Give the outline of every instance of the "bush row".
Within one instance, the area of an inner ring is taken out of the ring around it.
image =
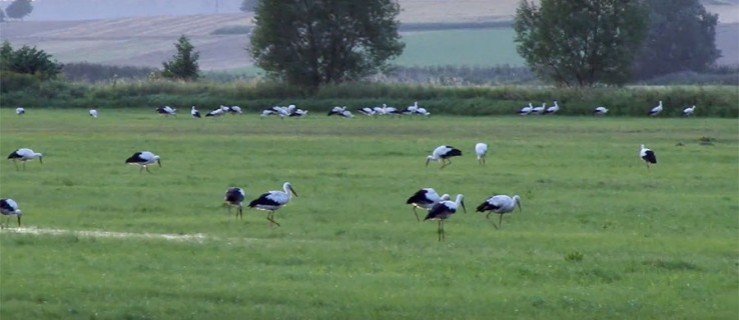
[[[2,74],[0,78],[0,107],[57,108],[155,108],[166,104],[184,110],[193,105],[204,111],[222,105],[239,105],[247,108],[247,112],[257,112],[269,106],[293,104],[314,112],[324,112],[337,105],[346,106],[351,109],[383,105],[405,107],[416,101],[434,114],[473,115],[497,115],[512,114],[529,103],[550,105],[556,99],[562,107],[561,113],[568,115],[588,115],[597,105],[609,108],[611,115],[642,116],[661,99],[665,107],[664,116],[678,116],[684,107],[697,105],[696,113],[700,116],[735,118],[739,116],[739,92],[736,86],[668,86],[664,87],[646,86],[619,88],[596,88],[582,89],[541,86],[501,86],[441,87],[425,85],[414,85],[358,83],[324,87],[317,94],[307,95],[297,88],[270,82],[236,82],[225,84],[217,84],[206,82],[186,83],[158,80],[127,82],[94,85],[56,81],[40,81],[32,76],[13,74]]]

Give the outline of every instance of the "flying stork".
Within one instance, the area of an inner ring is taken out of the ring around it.
[[[461,156],[462,154],[461,150],[455,148],[451,146],[442,145],[433,150],[431,155],[427,156],[426,161],[426,165],[427,167],[430,161],[441,161],[442,163],[441,169],[451,164],[450,158],[456,156]]]
[[[12,199],[8,198],[9,199],[0,199],[0,214],[6,217],[6,225],[8,225],[10,217],[15,216],[17,217],[18,228],[21,226],[21,220],[22,212],[19,207],[17,203]],[[0,223],[0,229],[4,227],[2,223]]]
[[[9,154],[8,159],[13,161],[18,171],[19,168],[16,161],[23,161],[23,168],[25,171],[26,165],[26,161],[32,160],[38,158],[40,163],[43,164],[43,155],[32,150],[27,148],[21,148],[16,150]]]
[[[424,188],[419,190],[406,200],[406,204],[412,205],[413,210],[418,222],[420,220],[416,209],[419,208],[427,210],[433,207],[433,206],[441,201],[449,200],[450,198],[449,194],[444,194],[441,196],[432,188]]]
[[[462,194],[458,194],[455,201],[453,202],[449,200],[442,201],[434,205],[429,211],[424,221],[429,220],[438,220],[438,240],[441,241],[446,238],[445,237],[443,225],[445,220],[449,218],[454,214],[455,214],[460,206],[466,213],[466,210],[463,199],[464,198]]]
[[[491,213],[500,214],[499,223],[497,226],[493,223],[496,228],[502,227],[502,219],[504,214],[508,213],[513,212],[516,207],[518,207],[520,213],[521,211],[520,195],[509,196],[507,195],[494,195],[485,201],[477,207],[477,212],[487,212],[486,218],[490,219],[489,218]]]
[[[156,155],[151,152],[147,151],[143,151],[141,152],[137,152],[127,159],[125,161],[126,164],[136,165],[140,165],[140,173],[145,169],[147,172],[151,173],[147,167],[156,163],[161,167],[161,163],[160,156]]]
[[[224,199],[225,202],[228,207],[229,215],[231,212],[231,207],[237,207],[236,217],[243,219],[243,202],[246,196],[246,194],[242,188],[235,187],[231,187],[226,191]]]
[[[640,158],[645,161],[647,168],[649,169],[651,164],[656,164],[657,162],[656,156],[654,152],[650,149],[646,148],[644,144],[641,144],[641,146],[639,154]]]
[[[293,195],[298,196],[297,192],[293,188],[290,182],[285,182],[283,185],[283,191],[270,191],[261,195],[256,199],[250,202],[249,207],[269,212],[267,218],[271,223],[277,226],[281,225],[274,220],[274,215],[275,211],[288,204],[290,201]]]

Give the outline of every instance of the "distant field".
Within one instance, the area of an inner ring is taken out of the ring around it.
[[[318,113],[303,119],[260,119],[252,110],[242,116],[195,120],[185,114],[165,119],[148,110],[100,109],[100,119],[90,119],[85,110],[32,109],[21,118],[8,109],[0,109],[0,150],[4,155],[22,146],[44,153],[44,163],[28,162],[26,170],[17,171],[9,161],[0,162],[1,196],[15,198],[23,210],[23,227],[0,230],[0,319],[591,319],[735,319],[738,311],[737,238],[739,130],[735,119],[596,117],[469,117],[433,116],[428,119],[336,119]],[[279,189],[284,181],[292,182],[299,196],[275,215],[282,226],[270,229],[263,212],[246,209],[244,220],[236,220],[222,205],[224,190],[232,185],[245,188],[248,202],[264,191]],[[464,194],[468,213],[459,212],[445,223],[447,241],[437,242],[436,222],[417,222],[405,199],[420,187],[433,187],[443,193]],[[520,194],[523,210],[506,217],[500,230],[474,208],[494,193]],[[425,156],[440,143],[462,148],[464,154],[442,171],[437,162],[424,167]],[[162,165],[148,175],[122,161],[138,150],[151,150],[162,156]],[[642,142],[657,152],[658,164],[649,171],[636,155]],[[470,151],[477,141],[490,144],[487,166],[479,165]],[[706,136],[713,144],[699,144]]]
[[[524,66],[524,60],[517,54],[514,42],[515,32],[510,28],[492,28],[485,29],[448,30],[407,33],[403,36],[403,40],[406,44],[405,53],[394,62],[404,66],[427,66],[442,65],[465,66],[490,66],[507,64],[513,66]]]

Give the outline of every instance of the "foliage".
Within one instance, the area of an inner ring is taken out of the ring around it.
[[[11,45],[6,39],[0,49],[0,71],[5,72],[11,72],[35,75],[43,79],[51,79],[56,77],[61,71],[62,65],[54,60],[52,56],[41,50],[26,45],[14,51]]]
[[[182,35],[174,45],[176,46],[177,52],[171,59],[172,60],[163,63],[163,70],[161,74],[164,78],[189,81],[198,79],[199,75],[199,65],[198,67],[199,52],[194,52],[194,47],[186,36]]]
[[[33,11],[33,7],[31,1],[32,0],[15,0],[6,7],[5,12],[9,18],[16,19],[22,19]]]
[[[261,0],[243,0],[240,6],[240,10],[243,12],[253,12],[257,8],[260,1]]]
[[[216,35],[220,35],[241,34],[248,34],[250,33],[252,29],[250,26],[245,26],[235,25],[233,26],[228,26],[219,28],[211,32],[211,34]]]
[[[567,86],[592,86],[600,83],[622,85],[629,81],[630,77],[629,71],[636,51],[640,48],[646,32],[646,12],[640,0],[542,0],[538,8],[533,1],[523,0],[517,10],[514,25],[518,52],[523,56],[529,66],[544,80]]]
[[[111,82],[135,80],[145,80],[158,71],[156,68],[129,66],[120,66],[97,64],[82,62],[80,63],[68,63],[63,66],[62,70],[65,79],[75,82],[86,82],[90,83],[105,82]]]
[[[720,57],[720,50],[717,49],[715,40],[718,15],[708,13],[703,5],[697,0],[649,0],[650,16],[649,32],[644,45],[634,62],[634,74],[639,79],[648,79],[672,73],[690,71],[700,72],[705,71]]]
[[[350,1],[336,0],[307,1],[301,0],[282,1],[274,0],[263,0],[258,6],[255,19],[256,25],[251,38],[251,54],[257,65],[276,78],[312,91],[325,84],[339,83],[356,80],[385,68],[388,60],[398,56],[402,52],[404,45],[399,40],[398,28],[399,22],[396,18],[400,11],[399,5],[393,0]]]
[[[91,120],[86,109],[29,109],[25,117],[17,117],[11,109],[0,109],[0,148],[6,155],[22,145],[44,153],[44,164],[29,162],[26,170],[16,171],[11,161],[0,161],[2,196],[16,199],[23,210],[23,229],[7,228],[0,231],[0,319],[595,319],[734,319],[739,305],[737,297],[737,191],[739,132],[735,119],[668,119],[604,117],[432,117],[428,119],[338,119],[315,113],[304,119],[260,119],[256,114],[195,120],[186,115],[188,107],[177,117],[159,117],[152,109],[100,109],[100,118]],[[284,181],[291,181],[300,195],[275,215],[282,227],[270,229],[263,211],[245,209],[242,221],[222,207],[224,191],[231,186],[244,187],[249,202],[264,191],[278,189]],[[422,186],[446,193],[464,193],[468,212],[454,214],[444,225],[447,241],[436,241],[436,221],[417,222],[405,199]],[[521,194],[523,211],[506,215],[499,230],[473,208],[493,193]],[[441,142],[451,144],[465,152],[444,170],[422,164],[427,153]],[[125,158],[144,147],[162,156],[163,163],[149,174],[122,163]],[[636,153],[641,142],[654,150],[661,161],[648,172]],[[471,152],[475,142],[490,143],[487,166],[479,166]],[[698,139],[705,135],[715,138],[713,146],[701,146]],[[581,261],[566,261],[563,257],[575,252],[583,254]]]

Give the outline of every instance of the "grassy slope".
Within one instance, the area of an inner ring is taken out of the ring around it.
[[[15,198],[23,208],[25,227],[205,235],[203,242],[22,235],[7,229],[0,234],[0,318],[323,318],[557,318],[570,319],[597,316],[601,319],[648,318],[735,318],[737,307],[737,133],[736,120],[561,117],[436,117],[429,119],[356,119],[349,121],[318,116],[297,120],[260,119],[254,115],[195,121],[183,116],[171,120],[136,111],[102,110],[100,120],[89,120],[83,110],[46,110],[17,117],[9,110],[0,110],[0,150],[6,154],[23,145],[45,153],[43,167],[36,162],[20,173],[8,161],[0,165],[1,196]],[[262,212],[247,211],[244,221],[235,221],[219,203],[227,186],[243,186],[251,199],[290,180],[301,196],[276,215],[283,227],[270,230]],[[447,223],[447,242],[437,243],[434,223],[417,223],[404,201],[415,189],[428,186],[450,194],[465,193],[469,214],[459,213]],[[496,230],[473,208],[492,193],[517,193],[523,197],[523,212],[507,217],[501,230]],[[422,167],[425,155],[439,143],[461,147],[466,154],[446,170]],[[131,152],[147,148],[163,156],[163,166],[150,175],[122,163]],[[641,142],[656,150],[660,163],[649,173],[635,154]],[[479,167],[469,152],[478,140],[491,144],[491,154],[486,167]],[[700,146],[696,140],[703,135],[717,139],[714,146]]]

